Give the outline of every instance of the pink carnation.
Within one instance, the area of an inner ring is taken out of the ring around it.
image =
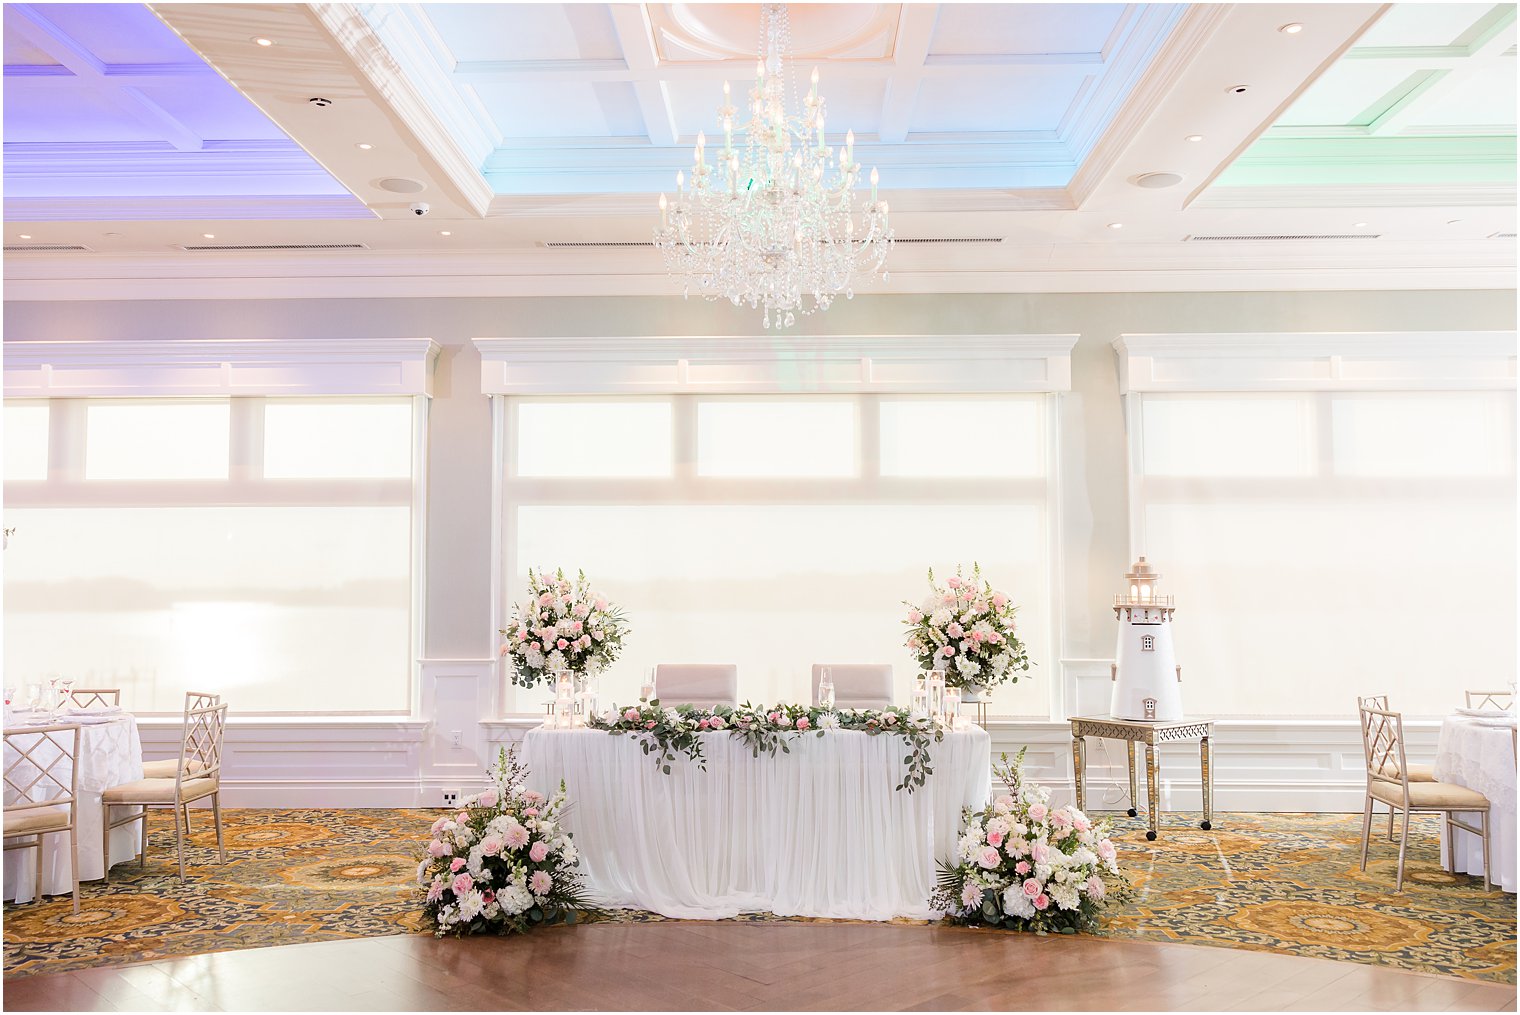
[[[940,653],[946,657],[950,657],[955,654],[955,650],[951,645],[946,645],[941,648]]]
[[[963,627],[958,623],[951,623],[946,629],[947,634],[951,637],[958,638],[962,637],[965,632]]]
[[[492,790],[487,790],[479,795],[477,802],[479,806],[488,808],[495,807],[498,802],[498,795],[496,791]]]
[[[1019,860],[1014,867],[1015,872],[1021,876],[1029,874],[1031,867],[1030,863],[1026,860]]]
[[[449,850],[447,846],[438,839],[435,838],[428,843],[427,850],[428,854],[435,858],[440,858],[446,854]]]
[[[431,825],[430,833],[435,836],[439,834],[449,819],[446,817],[440,817]]]
[[[1107,892],[1103,880],[1096,874],[1089,877],[1086,882],[1086,890],[1089,897],[1095,901],[1102,900]]]
[[[436,902],[441,897],[444,887],[442,882],[435,881],[429,887],[426,898],[428,902]]]
[[[461,896],[470,891],[474,884],[473,879],[468,872],[460,872],[455,878],[452,885],[452,889],[456,896]]]
[[[921,622],[923,618],[923,615],[921,611],[915,609],[910,612],[908,619],[910,623],[917,624]]]
[[[539,870],[533,873],[529,879],[529,887],[532,893],[537,896],[547,895],[553,886],[552,878],[547,872]]]
[[[637,721],[639,714],[637,709],[633,708],[629,708],[624,712],[623,717],[626,721]]]
[[[796,728],[800,730],[805,730],[811,726],[809,719],[805,716],[797,718],[796,723]]]
[[[538,808],[532,807],[524,808],[524,815],[531,818],[539,816],[539,812]]]
[[[1033,899],[1033,904],[1036,910],[1043,911],[1048,908],[1050,901],[1048,895],[1041,893]]]
[[[1029,878],[1024,881],[1022,888],[1023,892],[1026,897],[1033,898],[1040,895],[1042,890],[1042,886],[1040,882],[1033,878]]]
[[[1114,860],[1117,854],[1116,848],[1111,841],[1107,839],[1103,839],[1097,845],[1096,850],[1099,856],[1105,861],[1110,861]]]
[[[529,854],[531,860],[536,863],[543,862],[549,853],[549,847],[543,840],[533,843],[530,849]]]
[[[1001,846],[1005,838],[1004,833],[994,831],[987,834],[987,841],[990,846],[997,847]]]
[[[1079,832],[1087,832],[1091,830],[1091,822],[1086,818],[1082,816],[1078,816],[1073,819],[1073,827]]]
[[[658,723],[654,720],[647,720],[644,725],[646,729],[651,730],[655,728]]]
[[[545,796],[541,793],[531,790],[526,790],[523,794],[523,799],[529,806],[535,806],[545,801]]]
[[[957,577],[950,577],[947,581],[948,587],[952,589],[960,589],[963,583],[961,578]]]
[[[450,868],[450,872],[457,872],[466,866],[466,860],[460,857],[456,857],[451,861]]]
[[[1000,609],[1007,605],[1008,599],[1003,593],[994,593],[992,600],[993,607]]]

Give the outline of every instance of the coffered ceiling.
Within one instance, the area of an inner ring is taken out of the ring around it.
[[[760,8],[742,4],[164,4],[6,4],[4,148],[7,298],[274,295],[676,293],[649,241],[657,193],[670,188],[699,129],[716,137],[722,82],[742,93],[752,83]],[[1513,286],[1516,100],[1513,4],[796,4],[790,9],[797,81],[817,65],[834,143],[852,128],[859,162],[879,167],[901,240],[892,254],[890,292]]]

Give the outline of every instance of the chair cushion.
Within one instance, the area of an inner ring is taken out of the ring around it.
[[[175,799],[175,778],[146,778],[112,787],[104,792],[103,801],[108,804],[151,803],[173,803]],[[181,799],[188,802],[217,791],[219,781],[214,778],[186,780],[181,787]]]
[[[1410,782],[1409,787],[1410,804],[1414,809],[1487,811],[1490,806],[1488,799],[1479,792],[1458,785],[1436,782]],[[1383,802],[1402,806],[1402,794],[1399,786],[1394,784],[1374,782],[1369,787],[1370,795]]]
[[[1409,782],[1414,783],[1422,782],[1428,783],[1437,781],[1435,775],[1433,767],[1429,765],[1411,764],[1409,768]],[[1396,764],[1388,763],[1380,771],[1389,778],[1397,780],[1399,776],[1399,769]]]
[[[3,815],[3,833],[5,837],[34,834],[52,830],[59,830],[67,828],[70,822],[70,815],[66,806],[61,808],[41,808],[16,811],[9,808],[5,809]]]
[[[145,762],[143,766],[145,778],[164,778],[173,779],[179,770],[179,758],[172,758],[157,761]],[[188,771],[193,774],[204,769],[204,763],[197,759],[190,759],[187,764]]]

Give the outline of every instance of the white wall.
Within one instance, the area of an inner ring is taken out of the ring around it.
[[[291,723],[252,720],[234,730],[228,774],[235,800],[262,803],[434,803],[437,790],[478,778],[492,745],[520,726],[479,723],[495,716],[496,689],[487,674],[496,636],[490,611],[491,453],[488,401],[480,392],[478,355],[469,340],[486,336],[678,334],[752,334],[759,330],[755,315],[722,305],[673,298],[17,302],[5,304],[5,342],[80,339],[431,337],[442,345],[431,415],[423,705],[416,722],[360,725],[316,750],[306,727],[295,741]],[[1514,291],[1342,292],[863,296],[800,323],[799,334],[1077,333],[1070,393],[1061,397],[1061,658],[1041,661],[1040,679],[1065,679],[1071,688],[1106,672],[1114,635],[1108,601],[1130,561],[1125,480],[1125,438],[1113,341],[1122,333],[1419,330],[1505,330],[1515,328]],[[1359,741],[1354,722],[1272,722],[1270,717],[1245,717],[1220,730],[1217,751],[1218,806],[1353,809],[1360,807]],[[994,735],[1000,749],[1030,740],[1049,745],[1031,753],[1045,777],[1060,789],[1071,778],[1063,725],[1001,727]],[[291,771],[320,768],[363,794],[322,790],[324,778],[305,782]],[[1186,789],[1185,753],[1177,755],[1178,793]],[[449,745],[455,729],[463,731],[463,748]],[[1433,737],[1422,733],[1426,758],[1434,751]]]

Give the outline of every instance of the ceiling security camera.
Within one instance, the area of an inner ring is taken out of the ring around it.
[[[426,203],[420,201],[409,206],[410,212],[417,216],[426,216],[430,211],[430,206]]]

